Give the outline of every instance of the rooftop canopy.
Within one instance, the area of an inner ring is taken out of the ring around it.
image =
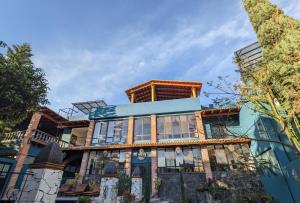
[[[197,82],[186,81],[164,80],[150,80],[150,81],[143,83],[131,88],[126,90],[126,93],[129,99],[133,103],[156,101],[186,98],[196,98],[199,94],[203,83]]]
[[[85,114],[87,114],[93,109],[98,107],[102,107],[108,105],[104,102],[106,101],[100,100],[95,100],[97,101],[92,101],[82,102],[72,103],[72,105],[76,107],[79,110]]]

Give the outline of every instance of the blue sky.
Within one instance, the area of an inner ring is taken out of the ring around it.
[[[211,91],[205,83],[215,79],[220,75],[230,75],[232,81],[237,80],[239,76],[233,71],[237,68],[232,61],[234,51],[255,41],[256,38],[240,0],[212,0],[208,1],[200,0],[125,0],[103,1],[95,0],[84,1],[74,0],[51,0],[46,1],[34,0],[1,0],[0,25],[1,29],[0,39],[11,45],[26,42],[31,44],[34,56],[33,60],[36,65],[44,69],[51,89],[48,95],[51,105],[55,110],[70,106],[72,102],[103,99],[110,104],[129,103],[124,90],[142,82],[152,79],[164,79],[200,81],[204,83],[203,90]],[[271,0],[278,5],[289,15],[300,20],[300,0],[291,0],[287,1]],[[202,96],[201,101],[206,104],[210,101]]]

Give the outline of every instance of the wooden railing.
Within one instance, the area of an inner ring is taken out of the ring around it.
[[[59,144],[60,147],[63,148],[69,147],[69,143],[60,139],[60,138],[54,136],[39,130],[34,130],[32,135],[31,137],[31,141],[32,141],[42,144],[56,143]]]

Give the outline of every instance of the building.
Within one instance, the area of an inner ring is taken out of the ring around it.
[[[130,103],[122,105],[108,105],[103,101],[97,101],[74,103],[72,109],[62,109],[63,116],[44,106],[21,126],[22,131],[7,133],[1,141],[7,147],[6,154],[1,156],[0,163],[2,174],[0,182],[2,199],[13,197],[14,192],[22,190],[21,182],[26,178],[26,170],[37,154],[47,143],[56,142],[61,146],[65,154],[64,161],[65,168],[61,185],[75,179],[80,183],[92,183],[99,184],[106,161],[111,160],[116,162],[118,171],[122,171],[130,176],[136,168],[140,169],[144,181],[143,188],[145,200],[158,194],[161,200],[167,200],[171,202],[180,202],[181,194],[181,173],[183,177],[186,196],[193,201],[211,200],[217,197],[230,202],[233,192],[229,190],[219,191],[216,197],[208,192],[212,180],[223,181],[223,187],[233,188],[237,195],[262,194],[263,189],[255,165],[251,163],[251,159],[268,153],[269,142],[263,150],[259,143],[248,139],[258,135],[264,136],[266,132],[275,132],[275,127],[268,124],[265,118],[254,111],[248,105],[223,108],[206,107],[202,106],[198,98],[201,91],[202,83],[198,82],[183,81],[151,80],[126,90]],[[296,172],[289,171],[291,183],[298,187]],[[284,148],[284,156],[291,156],[296,159],[292,151]],[[62,194],[57,200],[67,200],[69,196]],[[8,142],[14,142],[13,148],[8,148]],[[300,200],[299,195],[294,193],[294,200]],[[275,197],[283,201],[281,195],[287,193],[281,193]],[[160,188],[156,187],[157,180],[161,180]],[[285,185],[279,185],[283,190],[287,190]],[[294,202],[286,197],[287,202]],[[278,148],[283,149],[281,144]]]

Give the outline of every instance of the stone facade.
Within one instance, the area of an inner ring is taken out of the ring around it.
[[[140,201],[142,199],[143,193],[142,182],[142,178],[137,177],[135,178],[136,177],[132,178],[131,187],[131,193],[135,196],[135,200],[137,201]]]
[[[259,176],[257,173],[251,172],[232,172],[213,172],[213,176],[215,181],[222,189],[217,190],[213,193],[207,181],[204,173],[183,173],[183,177],[184,183],[185,193],[188,200],[194,202],[222,202],[229,203],[233,202],[234,195],[239,194],[249,194],[247,193],[257,194],[262,192],[262,188]],[[159,178],[161,178],[161,185],[159,190],[159,194],[160,200],[165,201],[169,201],[170,203],[174,203],[181,202],[181,196],[180,173],[166,173],[164,174],[159,174]]]
[[[57,194],[60,184],[63,172],[62,170],[48,169],[31,169],[28,171],[34,175],[29,175],[27,181],[25,180],[23,183],[23,190],[21,194],[20,192],[19,202],[33,202],[33,203],[37,202],[41,202],[54,203],[56,198]]]
[[[213,172],[214,180],[216,180],[219,186],[220,184],[224,189],[224,187],[227,189],[220,190],[217,199],[221,199],[223,203],[224,202],[228,202],[229,203],[233,201],[235,195],[239,195],[256,194],[262,193],[263,189],[261,183],[258,173],[253,172],[239,171],[233,171],[229,172]]]
[[[99,198],[99,201],[96,202],[103,203],[117,203],[118,185],[118,179],[114,177],[103,177],[101,180],[101,186]]]
[[[180,174],[178,173],[163,173],[165,174],[160,174],[158,175],[161,180],[161,185],[159,189],[159,196],[162,201],[169,201],[170,203],[174,203],[181,202]],[[189,199],[195,201],[205,201],[207,198],[207,192],[199,192],[198,190],[201,186],[206,184],[206,177],[204,173],[183,173],[183,177],[185,190],[185,193],[188,198]]]

